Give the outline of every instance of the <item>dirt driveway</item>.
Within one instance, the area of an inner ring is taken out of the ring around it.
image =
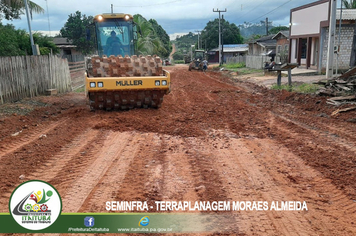
[[[247,82],[234,83],[227,77],[218,72],[189,72],[186,67],[176,67],[167,67],[171,72],[172,92],[166,96],[160,109],[145,109],[116,112],[90,112],[83,93],[72,93],[56,97],[44,97],[35,99],[48,106],[37,106],[35,110],[26,115],[17,114],[0,117],[0,189],[0,212],[8,212],[8,201],[12,191],[22,182],[33,179],[38,179],[49,182],[59,191],[63,201],[63,212],[105,212],[106,201],[231,201],[306,201],[308,211],[245,211],[209,212],[228,216],[229,220],[222,222],[215,233],[247,235],[356,235],[356,124],[352,122],[356,115],[356,111],[330,116],[335,108],[325,103],[325,98],[291,93],[284,91],[272,91]]]

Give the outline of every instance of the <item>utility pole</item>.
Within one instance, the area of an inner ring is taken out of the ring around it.
[[[48,4],[47,0],[45,0],[46,2],[47,15],[48,19],[49,35],[50,36],[51,36],[50,23],[49,13],[48,8]]]
[[[331,0],[330,18],[329,25],[329,36],[327,57],[326,74],[326,78],[329,78],[333,76],[333,68],[334,44],[335,29],[336,21],[336,0]]]
[[[265,25],[266,27],[266,34],[268,37],[268,17],[266,17]]]
[[[218,10],[213,9],[213,12],[219,12],[219,63],[221,66],[221,31],[220,20],[221,12],[225,12],[227,11],[226,7],[224,11],[222,10],[216,9]]]
[[[194,31],[197,32],[198,32],[198,49],[200,49],[200,44],[199,33],[202,31],[196,30]]]
[[[224,27],[222,27],[221,32],[221,46],[222,44],[221,56],[222,60],[221,58],[221,66],[224,62],[224,42],[223,37]],[[224,20],[224,15],[222,15],[222,19]]]
[[[28,23],[30,38],[32,51],[33,55],[38,55],[38,50],[37,50],[35,45],[34,43],[31,27],[30,18],[29,13],[28,4],[27,0],[24,0],[26,10],[26,14]]]

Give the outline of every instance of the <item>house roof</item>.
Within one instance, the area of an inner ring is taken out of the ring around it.
[[[58,46],[59,45],[71,45],[73,44],[72,40],[67,41],[69,40],[68,39],[63,37],[57,37],[53,38],[53,40],[54,44]]]
[[[260,42],[256,42],[256,44],[261,45],[259,46],[266,48],[267,46],[267,48],[271,47],[275,47],[277,44],[277,43],[275,39],[271,39],[271,40],[262,41]]]
[[[247,43],[254,43],[266,41],[271,40],[274,36],[274,34],[272,35],[263,36],[257,39],[252,39]]]
[[[223,52],[247,52],[248,50],[248,44],[225,44],[227,45],[223,45]],[[219,48],[215,48],[209,51],[215,51],[213,52],[219,51]]]
[[[57,37],[53,38],[53,41],[55,45],[59,48],[75,48],[76,46],[75,44],[74,46],[72,40],[67,41],[69,40],[66,38],[60,37]]]
[[[356,18],[356,9],[343,9],[342,12],[342,20],[355,20]],[[336,15],[336,19],[340,19],[340,14],[341,10],[339,9],[337,9]]]
[[[274,35],[272,39],[278,39],[282,36],[286,37],[284,38],[289,38],[289,30],[285,30],[287,31],[279,31],[275,36]]]

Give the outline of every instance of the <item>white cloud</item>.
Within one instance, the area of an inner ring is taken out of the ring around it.
[[[51,30],[58,31],[62,28],[67,20],[69,15],[79,11],[84,14],[92,16],[103,13],[107,13],[111,11],[111,4],[114,3],[114,12],[122,12],[132,14],[140,14],[147,19],[156,19],[170,36],[180,32],[192,32],[203,29],[209,21],[218,18],[219,14],[212,9],[228,10],[223,14],[226,20],[237,25],[241,24],[245,21],[255,23],[259,22],[267,17],[277,25],[288,25],[289,19],[290,9],[312,2],[314,0],[308,0],[290,1],[282,7],[278,7],[287,1],[273,0],[257,0],[253,1],[249,0],[242,0],[238,1],[232,0],[215,0],[211,1],[199,0],[159,0],[155,1],[149,0],[142,0],[120,1],[104,0],[100,1],[94,0],[83,0],[67,1],[47,0],[48,8],[48,14],[33,14],[32,29],[39,31],[49,31],[48,20],[49,15]],[[28,30],[26,16],[22,16],[22,20],[15,20],[11,22],[3,21],[3,23],[11,23],[20,28]],[[35,0],[35,2],[47,10],[46,4],[46,0]],[[270,14],[265,14],[273,10]]]

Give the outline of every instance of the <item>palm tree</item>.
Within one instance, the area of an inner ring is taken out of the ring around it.
[[[151,23],[149,22],[143,17],[141,15],[137,14],[138,15],[134,15],[134,22],[136,23],[139,36],[138,35],[137,46],[138,51],[137,54],[150,55],[156,54],[160,51],[166,52],[166,50],[162,42],[156,34],[153,28]]]
[[[356,23],[355,21],[354,32],[352,47],[350,61],[350,67],[352,67],[356,66]],[[356,9],[356,0],[349,0],[351,1],[346,0],[342,0],[342,2],[346,9]]]
[[[24,0],[0,0],[0,13],[1,13],[5,14],[5,18],[9,20],[19,18],[19,15],[24,14],[23,10],[25,9],[25,4]],[[44,13],[44,9],[42,7],[31,1],[28,1],[29,10],[32,18],[32,13]]]
[[[342,2],[346,9],[355,9],[356,7],[356,0],[349,0],[351,1],[346,0],[342,0]]]

